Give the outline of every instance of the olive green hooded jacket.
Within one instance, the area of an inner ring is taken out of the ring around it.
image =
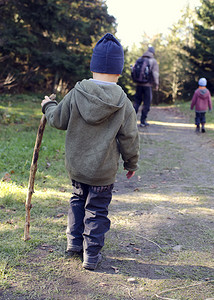
[[[77,83],[73,89],[67,94],[59,104],[55,101],[48,102],[43,106],[42,110],[45,115],[50,126],[63,130],[67,130],[65,148],[65,164],[71,179],[90,185],[100,186],[107,185],[114,183],[119,161],[120,153],[124,162],[124,169],[134,171],[138,168],[137,164],[139,155],[139,138],[137,126],[136,115],[131,102],[127,97],[121,87],[115,84],[97,84],[91,80],[84,80]]]

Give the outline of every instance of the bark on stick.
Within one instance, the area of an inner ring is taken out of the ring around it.
[[[46,119],[45,115],[43,115],[40,121],[40,122],[37,133],[36,140],[34,148],[30,171],[28,186],[27,199],[26,197],[25,210],[26,214],[25,218],[24,237],[24,241],[26,241],[30,239],[31,238],[29,233],[30,229],[30,211],[32,207],[31,200],[32,196],[34,192],[34,187],[35,177],[37,169],[37,163],[39,155],[39,152],[45,127],[46,123]],[[55,95],[53,94],[49,97],[52,101],[53,100],[55,99]]]

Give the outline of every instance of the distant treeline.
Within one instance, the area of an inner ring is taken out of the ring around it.
[[[106,0],[92,0],[88,1],[82,0],[0,0],[0,93],[41,92],[47,92],[57,91],[61,93],[67,92],[77,81],[91,76],[89,67],[92,50],[98,39],[107,32],[116,33],[116,19],[107,12]],[[166,37],[161,34],[151,37],[143,36],[140,48],[125,49],[125,63],[124,70],[119,82],[132,100],[135,88],[130,75],[130,66],[147,48],[150,43],[156,48],[156,58],[160,67],[160,89],[158,93],[154,93],[154,103],[172,102],[179,98],[189,99],[197,85],[198,78],[206,77],[208,81],[208,88],[214,93],[214,0],[201,0],[201,6],[192,12],[188,5],[182,17],[171,29],[170,33]]]

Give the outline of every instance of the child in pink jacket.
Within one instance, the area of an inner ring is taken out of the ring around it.
[[[207,82],[208,81],[204,78],[200,78],[198,82],[199,86],[195,91],[191,102],[191,109],[192,111],[195,105],[195,118],[196,132],[199,132],[200,130],[200,123],[202,126],[201,132],[204,133],[205,133],[205,127],[206,119],[205,115],[207,110],[211,111],[212,109],[211,95],[209,90],[206,88]]]

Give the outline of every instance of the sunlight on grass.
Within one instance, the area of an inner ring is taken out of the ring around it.
[[[183,262],[181,263],[184,265],[188,265],[189,263],[188,259],[192,260],[191,261],[191,265],[198,266],[202,265],[202,259],[200,251],[190,250],[185,250],[179,253],[179,260]],[[208,260],[204,259],[203,262],[203,265],[209,267],[210,267],[210,263],[213,259],[212,254],[209,252],[205,250],[203,252],[203,257],[206,258],[204,257],[208,258]],[[209,263],[209,258],[210,258],[210,262]],[[191,259],[194,258],[194,260]]]
[[[166,122],[154,121],[150,121],[150,123],[155,125],[162,126],[177,127],[189,127],[191,128],[195,126],[194,124],[180,123],[172,123]]]
[[[16,183],[12,182],[1,182],[0,190],[0,194],[2,199],[2,204],[5,205],[9,205],[9,206],[14,204],[14,200],[17,202],[23,202],[23,199],[25,199],[25,196],[27,192],[27,189],[20,186],[17,186]]]
[[[112,221],[112,226],[118,228],[123,228],[128,231],[130,227],[133,230],[137,230],[138,222],[142,215],[152,215],[155,220],[155,226],[152,226],[152,232],[155,233],[155,230],[168,223],[168,218],[172,218],[172,209],[174,212],[174,217],[179,216],[185,215],[186,216],[191,214],[195,217],[204,215],[207,216],[213,214],[213,209],[202,206],[201,201],[201,197],[204,198],[204,195],[197,195],[197,197],[194,195],[188,195],[183,192],[179,193],[159,193],[156,189],[156,192],[152,193],[145,192],[145,193],[136,192],[129,195],[125,194],[121,195],[114,195],[112,202],[110,206],[110,214]],[[133,215],[137,218],[134,222]],[[167,208],[167,203],[170,205]]]
[[[33,202],[33,198],[40,200],[44,199],[42,200],[59,199],[63,201],[67,201],[69,200],[71,196],[71,192],[62,192],[58,189],[44,188],[45,189],[36,190],[35,194],[33,195],[32,200]]]
[[[33,194],[31,202],[32,206],[31,213],[31,226],[32,238],[35,242],[38,241],[38,236],[41,239],[45,238],[45,231],[48,239],[49,234],[60,237],[58,226],[64,227],[66,223],[67,213],[67,209],[71,193],[64,190],[62,192],[58,189],[44,189],[40,188]],[[13,182],[2,182],[0,188],[1,199],[0,203],[1,207],[0,213],[0,217],[2,221],[0,224],[0,231],[3,236],[7,235],[10,249],[11,249],[9,233],[10,233],[12,239],[17,233],[21,234],[20,238],[22,239],[24,234],[25,205],[28,189],[20,186]],[[65,235],[65,231],[63,228],[63,236]],[[57,236],[54,232],[58,231]],[[43,226],[43,231],[40,230]]]
[[[195,213],[197,213],[201,215],[208,216],[209,216],[209,215],[213,217],[214,213],[214,209],[213,208],[201,207],[194,207]]]
[[[156,189],[155,192],[151,193],[143,192],[144,193],[138,192],[130,195],[124,194],[120,196],[121,195],[114,195],[113,200],[118,200],[123,202],[136,203],[141,202],[141,201],[145,203],[150,203],[151,201],[159,203],[164,202],[171,201],[180,203],[184,204],[184,203],[188,204],[189,203],[190,204],[194,202],[198,202],[200,200],[198,200],[193,196],[191,197],[187,195],[186,197],[184,193],[178,193],[167,195],[168,194],[159,193]]]
[[[195,124],[181,123],[179,122],[175,123],[164,122],[156,121],[152,121],[151,119],[150,123],[154,125],[160,126],[173,127],[178,127],[191,128],[195,128]],[[207,122],[206,127],[206,128],[211,129],[213,129],[214,131],[214,124],[208,124]]]
[[[160,214],[160,210],[163,204],[168,202],[177,206],[177,212],[181,213],[212,214],[213,210],[202,206],[200,202],[200,196],[196,198],[194,195],[190,196],[183,193],[177,193],[168,195],[166,194],[160,193],[156,190],[154,193],[150,192],[137,192],[130,195],[126,194],[120,195],[114,195],[110,209],[110,214],[113,216],[113,224],[128,227],[131,225],[135,226],[134,221],[133,224],[130,216],[129,218],[130,213],[137,210],[142,210],[143,213],[153,210],[153,215],[155,212],[155,208],[159,209],[158,213]],[[33,207],[31,211],[32,216],[38,210],[42,202],[42,207],[50,208],[55,206],[57,200],[60,205],[68,205],[68,202],[71,196],[71,191],[61,191],[58,189],[51,188],[43,189],[41,188],[36,190],[35,194],[33,194],[32,201]],[[19,203],[24,205],[27,193],[27,188],[24,188],[13,183],[2,182],[1,189],[2,205],[10,207]],[[49,223],[47,218],[45,222]],[[164,215],[167,211],[163,211]],[[200,204],[200,207],[196,206]],[[188,213],[186,210],[188,207]],[[120,211],[118,215],[118,210]],[[24,218],[24,211],[23,216]]]
[[[26,199],[27,195],[28,189],[20,186],[17,186],[15,182],[1,182],[0,192],[1,194],[2,204],[8,206],[12,205],[17,202],[24,203]],[[45,189],[36,189],[35,192],[32,197],[32,203],[35,199],[35,201],[39,200],[59,199],[63,201],[67,201],[69,200],[71,196],[71,192],[67,192],[65,191],[61,192],[60,190],[52,188],[53,189],[49,188],[48,189],[44,188]]]

